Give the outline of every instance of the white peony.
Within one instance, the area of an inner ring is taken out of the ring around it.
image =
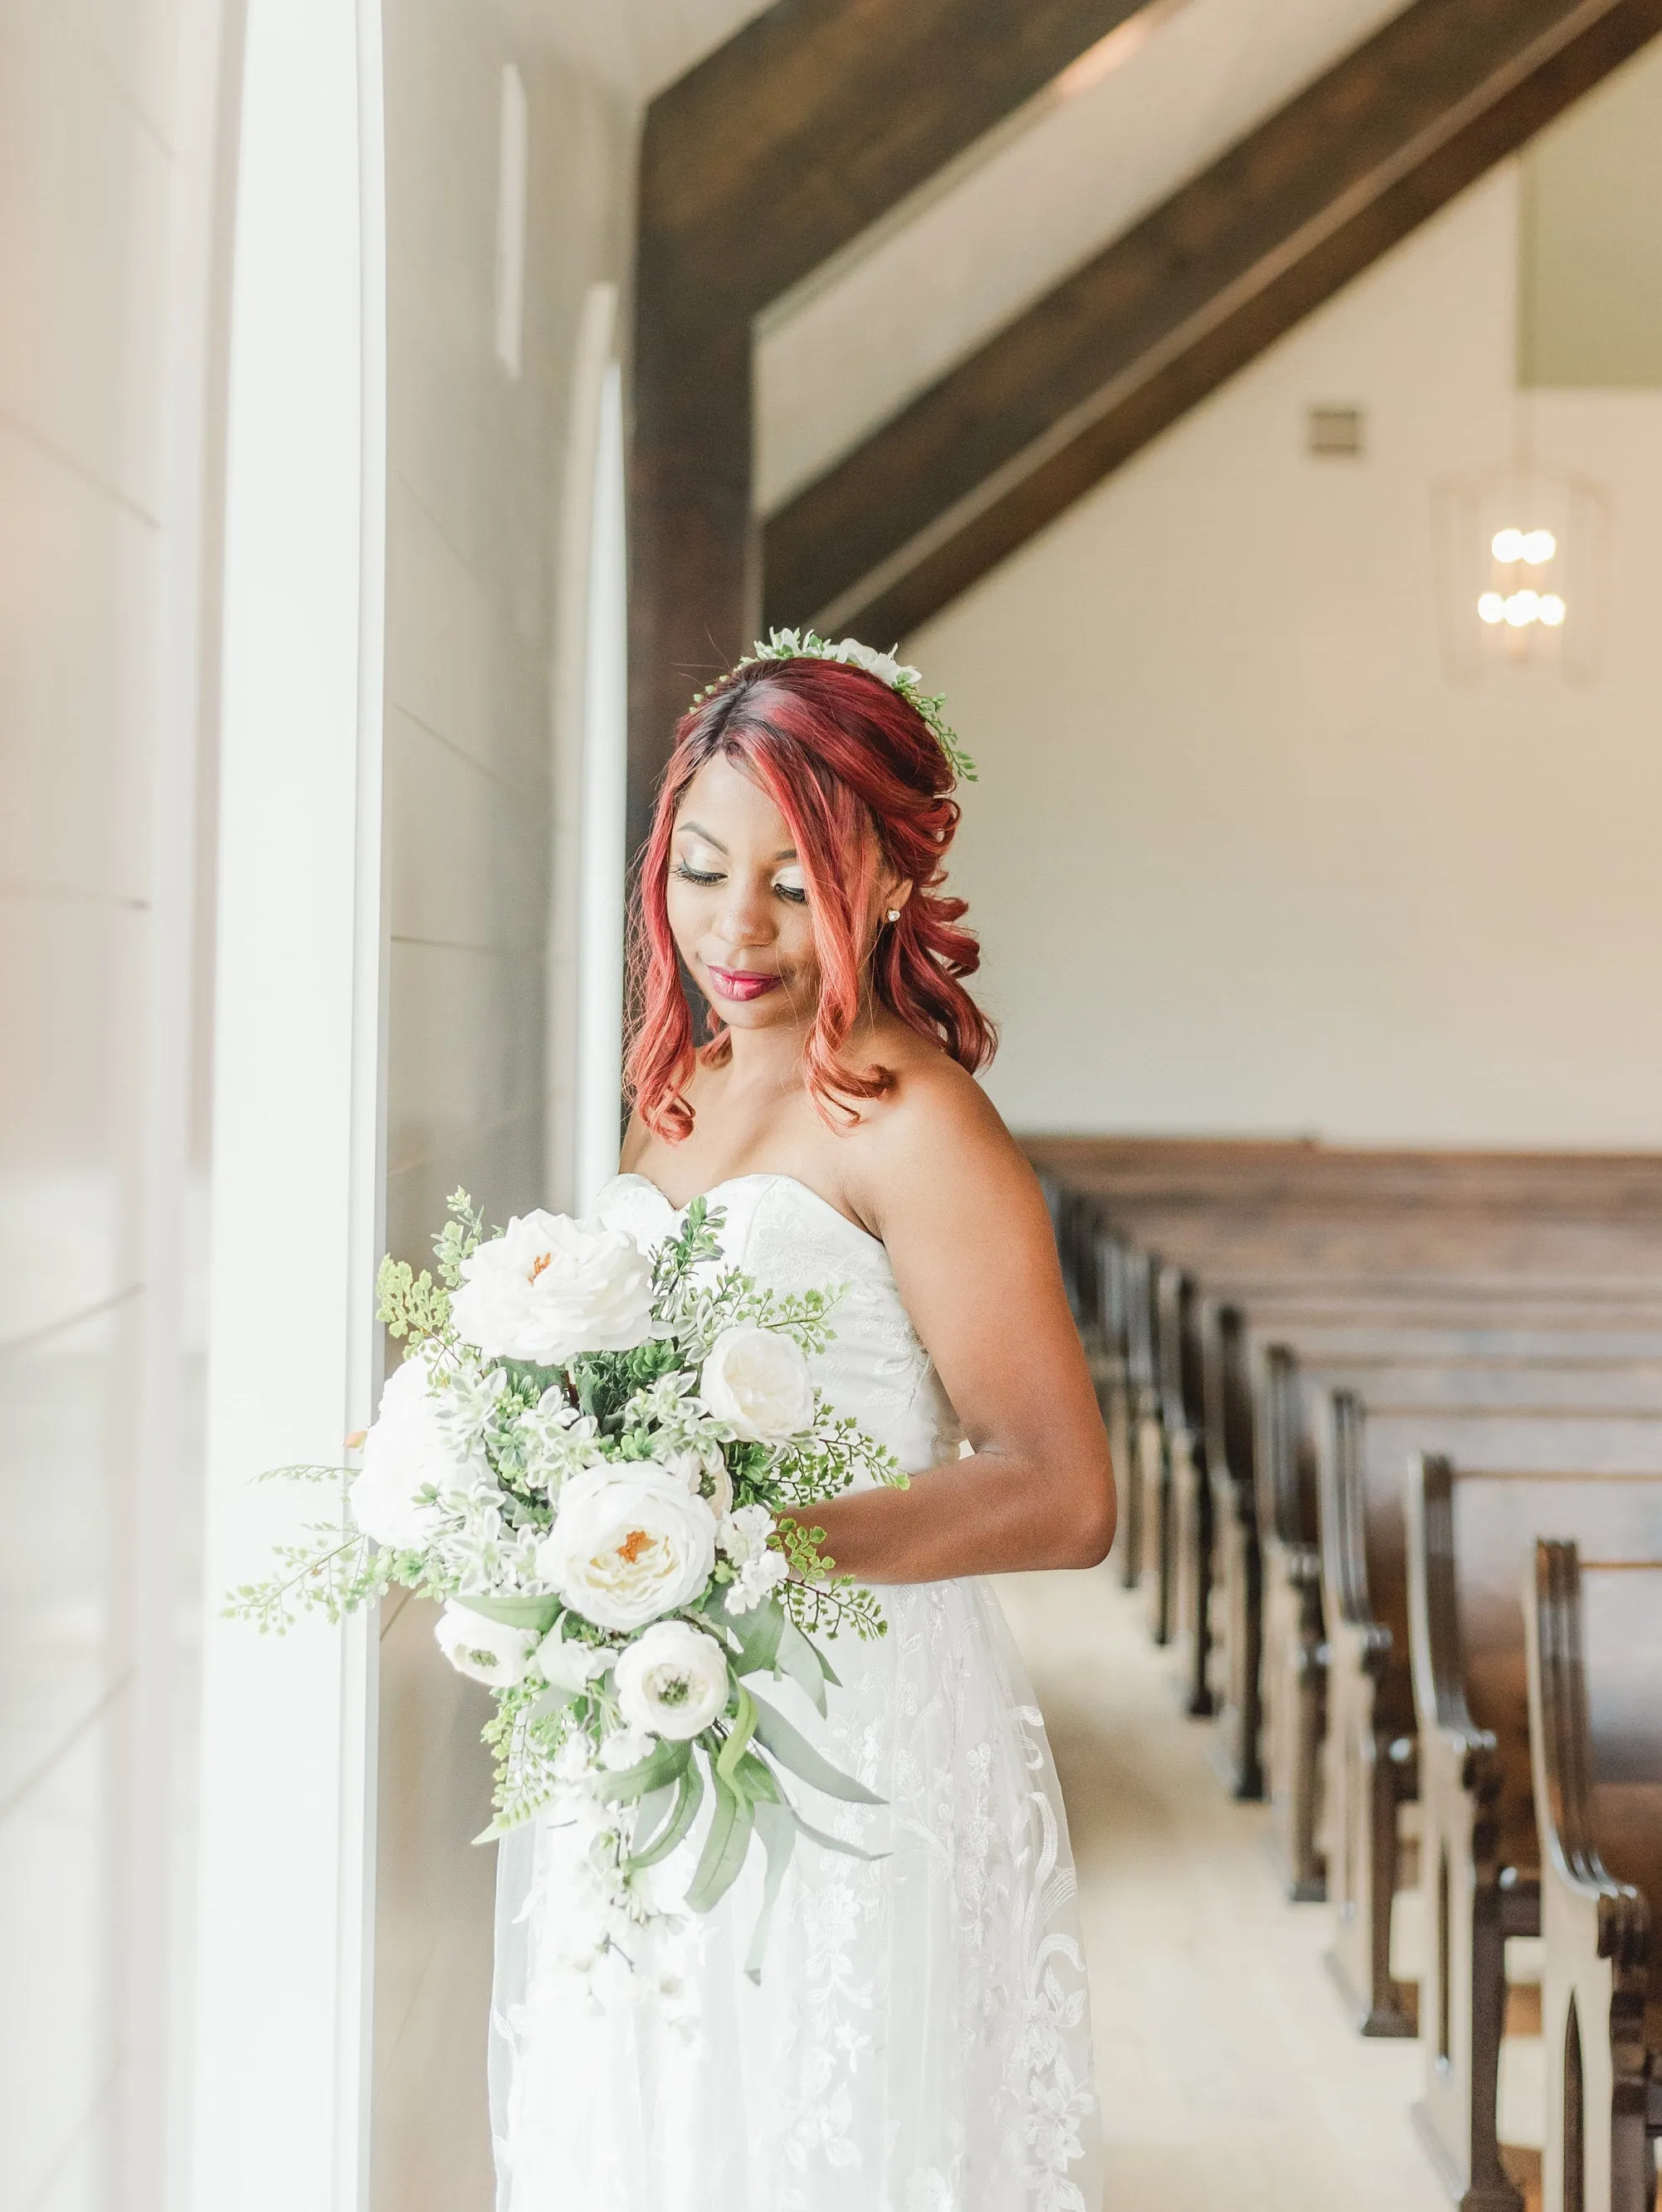
[[[610,1650],[563,1638],[558,1626],[545,1636],[536,1652],[535,1667],[551,1686],[575,1691],[583,1689],[605,1671],[614,1657]]]
[[[729,1328],[715,1339],[702,1370],[698,1394],[705,1411],[743,1439],[766,1443],[780,1442],[810,1429],[813,1418],[813,1392],[807,1360],[793,1340],[776,1330],[754,1327]]]
[[[708,1505],[671,1474],[650,1462],[613,1463],[573,1477],[562,1492],[554,1526],[537,1550],[538,1575],[571,1608],[601,1628],[631,1631],[692,1601],[705,1588],[714,1563],[716,1522]]]
[[[510,1687],[524,1678],[539,1640],[539,1632],[496,1622],[455,1601],[448,1601],[435,1626],[435,1638],[453,1666],[464,1674],[493,1687]]]
[[[357,1527],[378,1543],[392,1550],[419,1550],[427,1545],[442,1517],[442,1506],[417,1498],[423,1490],[432,1486],[441,1497],[467,1488],[484,1471],[481,1462],[460,1455],[445,1433],[423,1359],[412,1354],[386,1381],[376,1419],[364,1438],[362,1468],[350,1486],[350,1506]]]
[[[722,1594],[726,1612],[735,1616],[749,1612],[764,1601],[788,1577],[788,1564],[782,1552],[770,1543],[774,1527],[773,1516],[765,1506],[752,1504],[724,1517],[718,1532],[718,1546],[737,1571]]]
[[[460,1337],[488,1355],[557,1366],[582,1352],[631,1350],[651,1334],[652,1265],[627,1232],[539,1211],[511,1220],[504,1234],[481,1245],[461,1264],[462,1285],[452,1298],[451,1316]]]
[[[630,1728],[677,1740],[691,1739],[711,1724],[725,1709],[728,1694],[728,1658],[715,1640],[683,1620],[666,1620],[653,1625],[622,1653],[617,1662],[616,1680],[619,1711]]]

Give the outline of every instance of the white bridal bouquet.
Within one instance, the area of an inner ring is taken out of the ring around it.
[[[276,1474],[346,1481],[344,1515],[280,1552],[277,1577],[236,1590],[228,1610],[277,1631],[308,1609],[336,1620],[397,1583],[445,1601],[437,1638],[454,1666],[494,1689],[496,1711],[484,1733],[497,1756],[495,1836],[547,1806],[591,1836],[587,1860],[600,1907],[594,1951],[628,1955],[629,1931],[667,1916],[646,1875],[688,1835],[707,1792],[714,1804],[685,1905],[709,1911],[735,1880],[755,1838],[766,1854],[764,1903],[747,1966],[758,1976],[768,1917],[798,1833],[841,1851],[856,1847],[807,1825],[786,1790],[784,1774],[855,1804],[880,1802],[828,1762],[755,1684],[789,1676],[824,1714],[835,1675],[813,1635],[885,1632],[875,1600],[819,1553],[823,1532],[775,1515],[837,1494],[862,1469],[892,1485],[905,1481],[893,1456],[828,1407],[811,1382],[806,1356],[828,1343],[833,1292],[776,1297],[720,1261],[719,1212],[694,1200],[677,1232],[648,1255],[624,1231],[538,1211],[487,1236],[466,1193],[457,1191],[435,1247],[438,1277],[386,1260],[379,1274],[380,1316],[410,1350],[387,1384],[357,1470],[294,1468]]]

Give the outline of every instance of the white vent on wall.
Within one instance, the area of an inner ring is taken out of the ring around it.
[[[1309,407],[1306,418],[1306,449],[1311,455],[1324,458],[1360,458],[1365,451],[1365,414],[1359,406],[1324,404]]]
[[[523,81],[515,64],[503,66],[501,86],[495,299],[496,316],[495,351],[508,375],[516,380],[521,376],[525,273],[528,148],[528,112]]]

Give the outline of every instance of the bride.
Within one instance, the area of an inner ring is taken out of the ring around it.
[[[604,2009],[563,1966],[560,1937],[568,1840],[551,1820],[513,1832],[502,1848],[492,2068],[499,2212],[1098,2212],[1099,2192],[1088,2010],[1064,1817],[1044,1733],[985,1574],[1095,1564],[1108,1550],[1115,1515],[1109,1456],[1034,1178],[976,1080],[995,1036],[958,979],[977,965],[962,904],[942,891],[961,755],[915,674],[864,648],[784,636],[716,683],[681,721],[642,863],[635,945],[637,995],[625,1164],[594,1211],[654,1245],[697,1194],[720,1207],[725,1256],[779,1291],[839,1284],[835,1340],[813,1365],[825,1395],[900,1457],[910,1486],[863,1488],[812,1510],[837,1566],[880,1589],[887,1637],[831,1650],[841,1680],[824,1723],[802,1697],[792,1717],[885,1802],[877,1811],[837,1807],[825,1822],[876,1856],[857,1859],[803,1844],[792,1859],[758,1984],[743,1972],[758,1901],[753,1866],[710,1916],[685,1916],[654,1962],[651,1996]],[[696,1047],[685,978],[705,1002],[707,1042]]]

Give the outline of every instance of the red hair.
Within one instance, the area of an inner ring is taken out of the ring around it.
[[[632,1102],[646,1126],[671,1144],[685,1139],[694,1121],[685,1091],[697,1061],[717,1065],[730,1049],[728,1032],[711,1012],[709,1041],[698,1048],[668,917],[667,891],[673,829],[688,787],[704,763],[719,756],[732,762],[771,799],[790,829],[805,878],[821,982],[820,997],[804,1054],[805,1083],[828,1121],[855,1118],[850,1102],[882,1096],[894,1079],[881,1066],[858,1072],[841,1058],[861,1006],[866,969],[877,1001],[971,1073],[992,1058],[997,1033],[958,980],[979,966],[977,940],[961,923],[966,902],[944,894],[944,862],[959,821],[952,767],[919,712],[879,678],[853,665],[813,658],[753,663],[735,672],[680,720],[642,860],[630,921],[632,1023],[625,1082]],[[912,883],[912,895],[866,956],[861,941],[878,878],[886,869]]]

